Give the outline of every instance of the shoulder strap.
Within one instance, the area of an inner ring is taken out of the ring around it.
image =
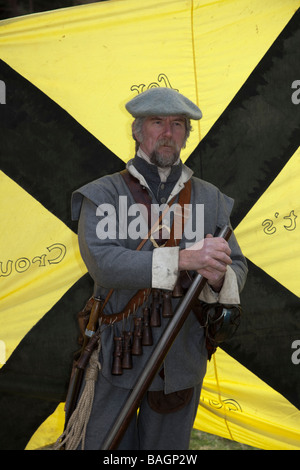
[[[127,169],[123,169],[120,173],[125,181],[131,192],[136,202],[146,205],[148,208],[151,204],[151,198],[146,188],[141,185],[138,179],[131,174]]]
[[[145,205],[147,207],[148,217],[148,228],[150,228],[151,220],[151,205],[152,201],[146,188],[141,185],[138,179],[133,176],[127,169],[120,172],[130,191],[136,203]]]
[[[138,179],[131,175],[129,171],[126,169],[121,171],[121,175],[129,188],[134,199],[139,204],[143,204],[147,207],[148,213],[148,224],[149,230],[148,237],[144,239],[138,247],[137,250],[141,249],[147,240],[159,227],[163,218],[174,203],[176,199],[176,196],[167,204],[165,209],[161,214],[156,223],[151,228],[151,208],[152,200],[146,188],[141,185]],[[179,244],[184,230],[184,223],[186,216],[186,211],[184,211],[184,206],[190,203],[191,191],[191,180],[188,180],[184,187],[179,194],[177,205],[175,209],[173,222],[170,235],[165,245],[166,246],[175,246]],[[174,238],[179,234],[180,238]]]

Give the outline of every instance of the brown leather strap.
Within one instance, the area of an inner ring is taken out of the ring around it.
[[[141,185],[137,178],[135,178],[127,169],[123,169],[120,173],[125,181],[133,196],[135,201],[139,204],[143,204],[147,207],[148,217],[148,227],[150,230],[151,218],[151,205],[152,201],[150,197],[146,188]]]
[[[113,314],[107,314],[107,315],[103,313],[103,307],[99,317],[101,323],[106,324],[112,324],[118,322],[127,318],[137,310],[139,306],[143,304],[147,299],[151,292],[151,288],[146,289],[142,289],[137,292],[130,300],[126,306],[121,312]]]
[[[188,180],[184,187],[179,194],[178,202],[176,208],[174,215],[173,223],[171,228],[170,237],[165,246],[178,246],[181,240],[184,231],[185,219],[189,217],[189,213],[185,213],[190,209],[187,206],[189,205],[191,196],[191,180]],[[178,234],[180,238],[175,238]]]

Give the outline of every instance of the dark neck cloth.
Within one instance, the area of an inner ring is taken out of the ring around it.
[[[137,156],[135,156],[132,163],[137,170],[143,175],[149,186],[157,203],[162,204],[166,203],[171,192],[179,178],[181,174],[182,170],[182,163],[180,160],[180,163],[171,167],[171,171],[165,183],[161,181],[158,171],[157,166],[149,163],[142,158]]]

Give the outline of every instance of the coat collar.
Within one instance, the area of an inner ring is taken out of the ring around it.
[[[180,192],[183,188],[186,182],[192,177],[193,173],[193,171],[188,167],[184,164],[182,164],[182,171],[180,176],[171,193],[170,194],[167,202],[170,200]],[[129,172],[135,177],[138,179],[141,185],[149,189],[150,189],[143,175],[137,170],[133,164],[133,159],[132,159],[127,162],[126,167]]]

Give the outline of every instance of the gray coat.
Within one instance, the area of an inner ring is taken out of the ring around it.
[[[141,251],[135,251],[140,240],[119,237],[100,240],[95,231],[100,218],[96,214],[97,207],[103,204],[110,204],[116,208],[116,220],[119,221],[119,196],[127,196],[128,206],[135,203],[128,188],[120,174],[116,173],[96,180],[75,191],[72,198],[72,220],[79,220],[78,231],[79,244],[82,257],[94,282],[94,295],[105,297],[110,289],[114,287],[114,292],[105,309],[106,314],[116,313],[122,310],[138,289],[153,287],[153,244],[148,240]],[[168,393],[194,386],[201,383],[206,371],[207,358],[203,330],[192,312],[187,319],[164,362],[165,381],[158,376],[152,381],[151,390],[164,390]],[[216,228],[228,223],[234,201],[220,192],[215,186],[192,176],[192,171],[183,165],[182,177],[170,196],[179,191],[186,180],[192,177],[192,186],[191,205],[204,204],[204,234],[215,233]],[[127,321],[104,328],[101,338],[102,346],[100,357],[102,373],[108,381],[117,386],[129,389],[133,387],[152,350],[153,346],[144,347],[142,356],[133,357],[134,366],[132,370],[125,370],[121,376],[111,376],[111,368],[113,353],[113,336],[124,328],[129,329],[131,324]],[[246,262],[233,234],[229,242],[232,252],[232,268],[236,276],[237,288],[240,292],[244,284],[247,271]],[[154,341],[156,343],[168,319],[162,319],[162,327],[153,329]],[[148,186],[142,175],[138,175],[130,162],[127,169],[140,178],[143,185]],[[177,248],[158,248],[155,250],[174,250],[174,255],[178,256]],[[179,248],[184,248],[186,241],[184,235]],[[176,308],[177,300],[173,299],[173,309]]]

